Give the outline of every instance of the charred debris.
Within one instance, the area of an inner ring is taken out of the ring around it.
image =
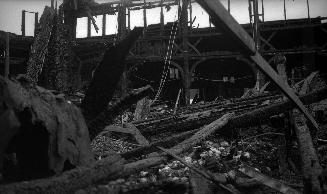
[[[249,0],[251,25],[239,25],[230,14],[230,3],[227,10],[218,0],[199,0],[195,1],[210,15],[212,26],[207,29],[192,28],[192,1],[122,1],[100,4],[86,0],[64,1],[62,5],[46,6],[36,26],[34,38],[25,36],[24,21],[23,36],[0,32],[1,48],[5,54],[1,60],[0,93],[0,193],[238,193],[326,193],[327,161],[327,96],[326,75],[320,67],[326,63],[326,24],[319,18],[264,22],[263,14],[258,14],[258,0]],[[147,25],[146,13],[144,19],[144,28],[130,29],[130,11],[135,10],[146,10],[155,7],[161,8],[160,25]],[[100,30],[93,16],[104,15],[102,25],[103,37],[76,39],[76,18],[88,17],[88,37],[92,29]],[[277,32],[288,38],[294,29],[301,29],[302,36],[313,36],[321,38],[303,37],[298,41],[306,46],[286,49]],[[118,34],[106,36],[106,14],[118,13]],[[163,10],[172,6],[178,6],[178,20],[165,24]],[[202,77],[217,70],[221,80]],[[147,80],[136,75],[146,75],[158,81]]]

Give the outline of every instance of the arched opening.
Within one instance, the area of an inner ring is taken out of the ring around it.
[[[198,88],[200,92],[200,99],[207,101],[211,101],[217,98],[229,98],[238,97],[242,96],[244,92],[244,88],[253,88],[256,79],[255,72],[252,67],[243,61],[237,61],[234,59],[210,59],[201,62],[194,68],[192,81],[192,88]]]

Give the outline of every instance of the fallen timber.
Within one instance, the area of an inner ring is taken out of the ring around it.
[[[26,181],[2,186],[0,186],[0,193],[31,193],[29,192],[37,193],[70,193],[80,188],[84,188],[90,184],[101,181],[105,178],[111,180],[121,176],[128,175],[136,171],[143,169],[143,165],[148,166],[148,165],[152,166],[155,164],[159,164],[168,159],[167,155],[163,155],[158,157],[150,158],[151,162],[149,163],[142,163],[145,161],[141,159],[141,163],[134,163],[126,164],[122,167],[121,162],[123,162],[122,158],[117,155],[111,155],[108,159],[100,160],[94,163],[89,167],[82,167],[71,170],[64,173],[59,176],[42,179],[34,180],[27,182]],[[207,137],[214,132],[222,128],[228,121],[231,115],[226,115],[216,120],[214,124],[209,125],[199,132],[191,137],[195,138],[198,137],[198,133],[202,139]],[[168,150],[175,154],[179,154],[180,153],[191,146],[195,145],[196,142],[189,142],[187,140]],[[201,136],[202,132],[208,132],[205,136]]]
[[[303,115],[299,114],[297,110],[293,110],[294,124],[294,129],[297,137],[297,141],[299,145],[298,147],[301,157],[304,188],[304,194],[315,193],[325,193],[323,186],[323,181],[320,176],[323,170],[319,163],[319,160],[315,150],[309,128],[305,122],[306,121]]]
[[[227,122],[222,123],[216,120],[217,125],[215,125],[213,130],[207,135],[202,137],[202,140],[207,138],[209,134],[210,135],[217,132],[220,132],[233,126],[240,126],[248,122],[252,123],[253,122],[258,123],[262,119],[266,121],[269,120],[270,116],[274,115],[287,110],[294,108],[294,104],[290,100],[285,100],[279,103],[271,105],[259,110],[254,110],[247,113],[229,118]],[[155,156],[130,163],[124,164],[123,170],[119,174],[113,173],[107,174],[102,176],[108,178],[105,180],[112,180],[116,179],[120,177],[127,176],[145,169],[161,164],[169,159],[166,155],[157,155]],[[48,184],[51,179],[56,177],[49,177],[51,178],[19,183],[15,183],[15,185],[5,185],[0,187],[0,191],[9,191],[8,189],[13,192],[16,191],[22,191],[22,188],[28,187],[29,190],[33,189],[37,189],[40,191],[44,191],[45,187],[49,188]],[[327,95],[327,88],[325,88],[320,90],[307,94],[299,98],[306,104],[310,104],[325,99]],[[194,143],[186,143],[188,142],[192,142],[191,138],[184,141],[185,143],[181,143],[168,150],[175,154],[179,154],[192,147]],[[80,184],[79,187],[75,186],[74,189],[83,188],[87,184]],[[67,177],[67,173],[71,173],[72,170],[58,176],[61,177]],[[45,184],[35,184],[43,180]],[[98,168],[99,172],[103,170],[102,168]],[[63,193],[68,192],[68,190],[64,190]],[[94,178],[92,182],[96,182]],[[191,137],[196,137],[196,134]],[[177,149],[182,147],[184,149]],[[203,132],[206,127],[204,127]],[[76,179],[79,177],[75,177]]]
[[[155,120],[154,119],[141,121],[132,123],[140,130],[142,134],[147,135],[157,134],[161,132],[167,131],[182,130],[184,131],[193,129],[198,128],[204,125],[208,124],[221,116],[229,112],[234,112],[238,115],[251,110],[261,108],[268,105],[263,103],[266,101],[274,101],[279,99],[282,97],[279,95],[275,95],[271,96],[266,96],[258,98],[251,98],[247,100],[243,100],[239,102],[226,104],[217,103],[210,106],[202,109],[197,109],[198,112],[188,113],[185,114],[181,113],[180,114],[162,118]]]
[[[292,101],[288,100],[283,100],[282,102],[268,106],[258,110],[254,110],[243,114],[235,116],[229,119],[226,125],[219,129],[219,133],[222,133],[229,130],[230,128],[239,127],[252,125],[265,122],[269,120],[271,116],[278,114],[285,111],[293,109],[295,105]],[[148,158],[131,163],[125,164],[125,169],[121,176],[127,176],[134,173],[160,164],[168,158],[161,156],[156,156]],[[305,104],[311,104],[326,99],[327,93],[327,87],[319,90],[309,93],[300,97],[300,100]],[[176,154],[181,154],[178,152],[174,152],[174,148],[181,146],[180,143],[169,150]],[[215,132],[218,132],[216,129]]]
[[[107,49],[103,57],[103,59],[96,69],[95,68],[94,76],[86,92],[85,97],[82,102],[82,109],[84,116],[87,121],[90,121],[94,119],[105,110],[108,104],[112,98],[116,87],[107,87],[110,86],[116,86],[124,70],[124,66],[120,65],[125,61],[126,56],[133,44],[139,37],[143,31],[143,28],[136,28],[129,33],[127,37],[118,44],[114,46]]]
[[[267,106],[259,109],[255,109],[248,112],[242,113],[244,114],[237,115],[230,119],[226,126],[220,130],[220,133],[229,135],[230,134],[237,133],[237,127],[245,127],[257,125],[269,122],[271,117],[272,116],[294,109],[294,105],[290,100],[284,99],[283,101],[273,104]],[[176,144],[176,142],[180,141],[189,137],[200,129],[199,128],[184,132],[175,136],[170,137],[166,139],[154,142],[147,146],[141,147],[122,154],[125,159],[130,158],[148,154],[155,151],[156,146],[160,146]],[[301,96],[300,95],[300,100],[306,105],[321,101],[327,98],[327,87]],[[208,119],[201,122],[208,124]]]

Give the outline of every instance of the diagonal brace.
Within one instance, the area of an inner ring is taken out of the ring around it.
[[[281,90],[301,111],[315,128],[318,129],[318,124],[314,119],[309,113],[303,104],[295,94],[291,88],[287,85],[273,69],[268,63],[256,50],[254,41],[250,36],[230,14],[221,3],[217,0],[196,0],[201,6],[210,16],[213,24],[221,29],[235,41],[240,47],[243,54],[249,59],[254,62],[259,69],[277,84],[277,85]]]

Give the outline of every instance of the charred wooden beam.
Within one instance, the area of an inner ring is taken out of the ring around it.
[[[229,122],[228,127],[226,127],[222,130],[223,134],[228,135],[232,135],[231,128],[254,126],[270,122],[270,117],[290,110],[294,108],[295,104],[288,100],[284,100],[280,102],[267,105],[259,105],[266,100],[269,100],[269,98],[263,97],[261,102],[260,98],[255,98],[251,100],[243,102],[236,102],[237,106],[227,105],[221,105],[214,107],[213,105],[209,106],[211,109],[220,110],[213,113],[209,112],[205,114],[197,114],[201,117],[195,117],[189,120],[189,117],[181,116],[172,116],[164,118],[156,119],[151,119],[144,121],[134,122],[135,126],[140,130],[142,134],[146,135],[157,134],[168,130],[172,130],[176,128],[185,130],[191,130],[202,127],[204,125],[208,124],[218,118],[223,114],[230,112],[235,112],[236,116]],[[315,91],[300,97],[301,101],[305,104],[309,104],[320,101],[326,99],[327,93],[327,88],[323,88],[323,89]],[[237,133],[237,129],[233,131]],[[251,106],[252,103],[256,106]]]
[[[194,146],[208,138],[208,137],[216,132],[222,128],[233,118],[233,114],[227,114],[225,115],[211,123],[203,128],[197,132],[191,137],[185,140],[179,144],[173,147],[175,148],[171,149],[176,153],[182,153],[186,151]]]
[[[305,194],[314,193],[324,193],[323,182],[319,177],[323,170],[319,163],[319,160],[313,145],[312,139],[309,128],[305,122],[306,120],[302,114],[295,110],[293,110],[294,122],[294,127],[297,138],[299,152],[300,152],[302,163],[301,161],[302,167],[303,178],[304,192]]]
[[[138,38],[141,34],[144,28],[135,28],[128,36],[117,45],[106,50],[102,61],[96,69],[92,80],[84,98],[82,104],[82,108],[85,118],[90,121],[96,118],[101,112],[105,110],[109,102],[112,98],[114,91],[124,69],[124,61],[128,52],[133,44]]]
[[[174,153],[166,149],[159,147],[157,147],[161,150],[165,153],[166,153],[176,159],[189,168],[193,171],[200,175],[206,179],[211,181],[233,194],[240,194],[240,191],[234,192],[229,188],[222,184],[222,180],[225,181],[225,179],[220,179],[220,177],[216,176],[210,172],[209,171],[205,171],[201,169],[201,170],[197,168],[192,165],[189,164],[181,158]]]
[[[240,115],[232,119],[229,123],[229,127],[244,127],[256,125],[264,123],[269,122],[271,116],[280,114],[281,113],[288,111],[294,108],[294,103],[289,100],[283,100],[282,102],[275,104],[273,104],[263,108],[254,110]],[[300,100],[305,104],[311,104],[326,99],[327,95],[327,88],[324,88],[307,94],[302,96],[300,96]]]
[[[255,98],[234,103],[229,103],[225,102],[221,103],[215,103],[208,106],[199,107],[198,109],[193,108],[192,112],[185,110],[181,111],[178,115],[175,115],[158,119],[150,119],[143,121],[134,123],[141,131],[143,133],[148,135],[160,133],[164,131],[172,130],[177,128],[180,130],[189,130],[201,127],[206,124],[208,124],[223,115],[229,112],[234,112],[238,115],[251,110],[261,108],[268,105],[263,105],[261,104],[267,100],[275,100],[279,98],[279,96],[269,96],[267,97]]]
[[[175,145],[180,142],[191,136],[199,130],[200,129],[195,129],[195,130],[183,132],[182,133],[162,140],[156,141],[152,143],[149,145],[134,149],[125,153],[121,154],[121,156],[127,159],[144,155],[148,154],[157,150],[157,146],[165,147],[165,148],[170,146]]]
[[[47,47],[48,53],[47,53],[41,74],[40,74],[38,83],[39,85],[48,89],[59,91],[65,93],[70,93],[75,91],[79,88],[80,84],[80,76],[78,72],[79,66],[80,65],[75,54],[72,49],[72,42],[69,27],[62,23],[62,16],[58,13],[54,18],[53,26],[50,39]]]
[[[171,153],[176,154],[180,154],[191,148],[202,140],[206,139],[207,138],[212,134],[218,131],[224,127],[228,122],[228,119],[229,121],[231,115],[227,114],[216,120],[210,124],[206,126],[191,137],[187,139],[173,147],[167,150]],[[129,163],[124,165],[124,171],[121,176],[127,176],[134,173],[147,168],[158,165],[167,160],[167,158],[166,154],[162,155],[159,155],[154,153],[156,156],[149,158],[137,161],[138,162]]]
[[[26,75],[33,83],[37,83],[38,81],[39,75],[41,74],[45,59],[46,56],[48,52],[48,44],[50,40],[52,29],[54,23],[55,11],[51,8],[46,6],[42,15],[40,19],[40,22],[38,26],[38,32],[36,37],[35,37],[33,45],[32,45],[30,57],[27,63],[27,71]]]

